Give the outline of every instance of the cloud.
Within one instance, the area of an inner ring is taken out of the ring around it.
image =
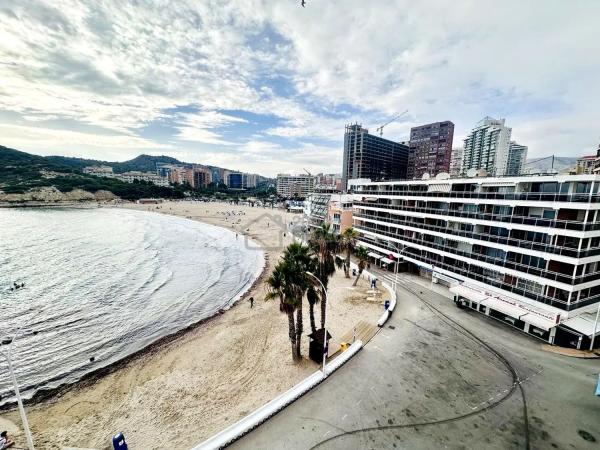
[[[526,3],[507,0],[483,15],[480,2],[441,0],[430,2],[391,0],[310,2],[304,9],[297,2],[270,0],[184,0],[164,6],[151,0],[123,1],[64,0],[60,2],[4,0],[0,6],[0,110],[11,114],[11,121],[1,122],[0,144],[17,146],[38,153],[52,151],[124,160],[135,151],[153,152],[160,148],[177,156],[187,155],[190,161],[253,167],[261,173],[297,170],[303,165],[341,172],[341,153],[344,123],[359,121],[372,131],[406,108],[410,114],[385,128],[385,137],[406,141],[411,126],[439,120],[452,120],[456,125],[455,146],[483,115],[505,117],[516,139],[529,146],[530,157],[592,153],[599,139],[596,118],[600,116],[599,43],[595,18],[600,14],[600,2],[535,0]]]

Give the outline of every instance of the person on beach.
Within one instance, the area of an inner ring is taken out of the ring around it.
[[[254,299],[252,295],[249,299],[251,310],[253,307],[253,305]]]
[[[2,431],[2,433],[0,433],[0,450],[3,450],[8,448],[14,445],[14,441],[13,441],[8,438],[7,431]]]

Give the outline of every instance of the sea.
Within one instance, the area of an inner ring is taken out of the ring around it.
[[[0,405],[14,400],[14,392],[8,370],[9,352],[22,395],[29,399],[39,390],[51,391],[63,385],[75,382],[86,374],[111,365],[159,340],[228,308],[249,288],[264,266],[264,255],[256,244],[226,229],[170,215],[119,208],[0,208],[0,342]]]

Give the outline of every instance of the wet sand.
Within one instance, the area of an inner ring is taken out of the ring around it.
[[[243,240],[243,233],[262,246],[266,256],[265,271],[241,300],[228,311],[156,345],[123,363],[106,376],[92,378],[27,409],[37,449],[72,447],[111,449],[110,436],[118,431],[123,431],[130,447],[138,449],[188,449],[284,391],[318,368],[316,364],[307,359],[309,322],[308,310],[305,306],[303,346],[304,360],[298,363],[292,362],[286,316],[280,313],[276,302],[264,302],[266,289],[264,281],[279,257],[283,246],[293,241],[286,228],[289,222],[301,217],[275,209],[256,208],[219,203],[170,202],[158,205],[127,205],[132,208],[176,215],[228,228],[238,233]],[[378,302],[366,301],[368,282],[362,279],[354,290],[340,269],[330,282],[328,310],[328,327],[335,338],[351,329],[360,320],[376,320],[382,310]],[[13,426],[21,427],[16,410],[0,415],[0,423],[13,428],[18,447],[25,447],[24,436]],[[249,296],[254,296],[254,307],[250,309]],[[235,211],[237,215],[224,216],[225,211]],[[315,319],[320,320],[319,307]]]

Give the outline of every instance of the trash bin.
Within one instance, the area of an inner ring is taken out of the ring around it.
[[[114,450],[128,450],[128,447],[125,440],[124,436],[122,432],[118,432],[120,433],[115,434],[112,439],[113,447]]]
[[[387,310],[388,310],[390,305],[390,301],[389,300],[385,300],[384,303],[384,309]]]
[[[340,351],[343,352],[349,347],[349,344],[345,342],[341,342],[340,347]]]

